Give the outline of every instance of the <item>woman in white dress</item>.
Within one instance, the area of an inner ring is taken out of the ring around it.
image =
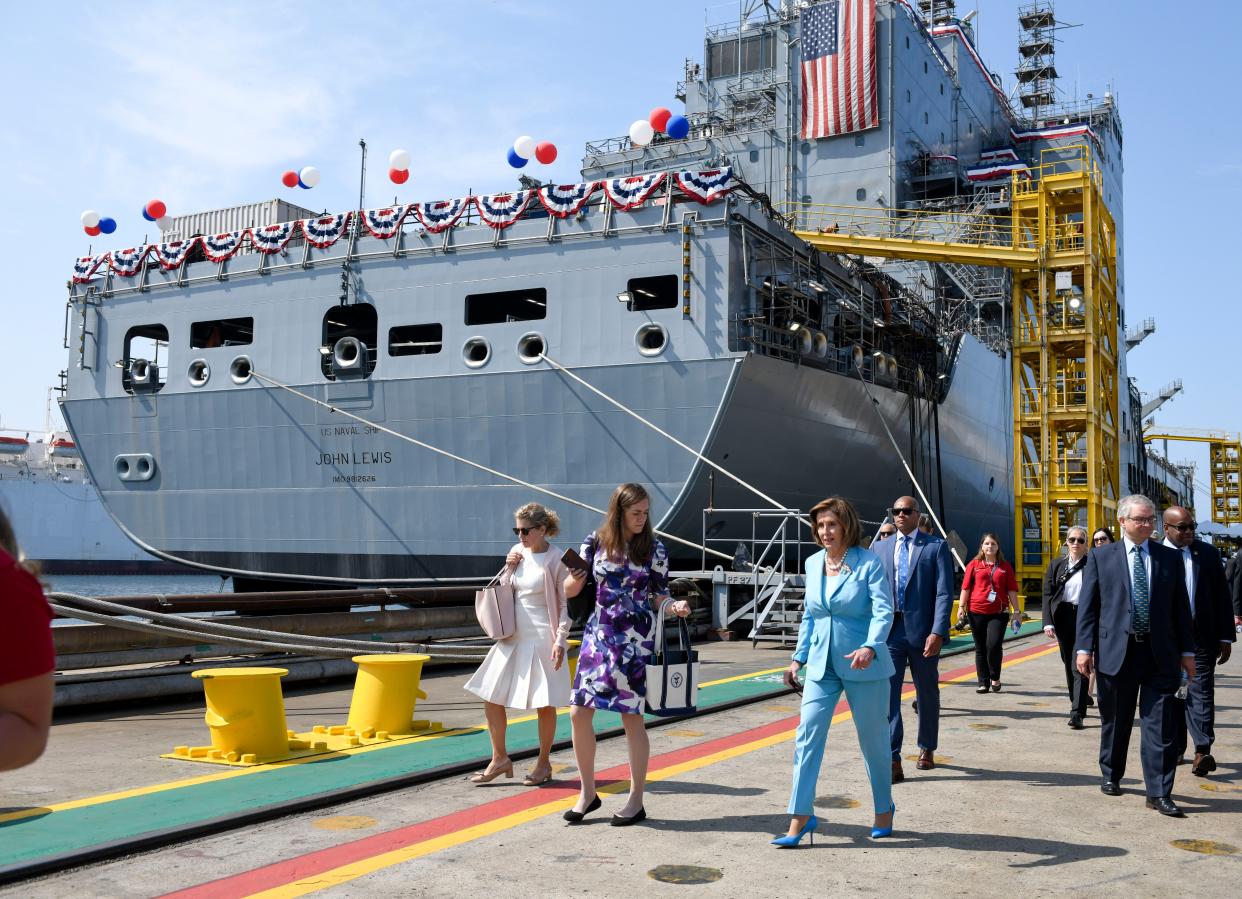
[[[470,778],[476,784],[488,783],[502,774],[513,777],[513,765],[506,748],[507,708],[538,711],[539,754],[534,767],[524,779],[525,786],[537,786],[551,780],[550,754],[556,730],[557,708],[569,705],[570,685],[565,661],[570,622],[563,582],[568,572],[560,557],[560,552],[547,541],[559,532],[559,516],[537,503],[529,503],[516,510],[514,532],[521,541],[509,551],[501,582],[515,587],[516,631],[511,637],[497,641],[465,688],[484,700],[485,714],[492,746],[492,758],[486,769]]]

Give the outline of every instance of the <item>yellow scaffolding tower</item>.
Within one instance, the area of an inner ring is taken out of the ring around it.
[[[1222,525],[1242,524],[1242,435],[1223,431],[1179,429],[1163,429],[1157,433],[1144,433],[1144,441],[1169,440],[1208,443],[1211,495],[1211,520]]]
[[[945,213],[797,204],[792,209],[798,236],[825,252],[1009,268],[1013,274],[1012,347],[1016,569],[1028,592],[1031,580],[1039,582],[1071,523],[1091,528],[1112,524],[1120,491],[1118,322],[1115,224],[1103,198],[1101,174],[1086,145],[1044,150],[1038,165],[1026,173],[1015,173],[1010,183],[1011,215],[997,216],[969,212]]]

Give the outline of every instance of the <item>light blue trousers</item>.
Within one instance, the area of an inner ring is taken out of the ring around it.
[[[801,710],[801,719],[797,730],[794,756],[792,792],[789,808],[790,815],[813,815],[815,791],[833,713],[843,690],[848,701],[872,790],[874,809],[877,814],[887,813],[892,806],[891,783],[892,776],[887,715],[888,707],[889,680],[859,681],[843,681],[831,670],[822,681],[805,681]]]

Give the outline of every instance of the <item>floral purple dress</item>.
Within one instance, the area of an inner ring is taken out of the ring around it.
[[[647,566],[635,565],[627,558],[617,563],[598,550],[596,534],[592,533],[581,546],[580,553],[590,566],[597,586],[595,608],[585,628],[570,703],[575,705],[628,714],[641,714],[646,692],[646,657],[653,652],[654,627],[653,596],[657,607],[668,595],[668,555],[662,543],[656,539],[652,560]]]

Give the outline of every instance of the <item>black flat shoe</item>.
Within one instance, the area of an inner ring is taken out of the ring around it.
[[[638,823],[646,819],[646,815],[645,808],[640,807],[639,811],[629,818],[614,814],[611,818],[610,825],[616,827],[630,826]]]
[[[1001,682],[993,682],[990,687],[991,691],[997,693],[1001,692],[1002,686]]]
[[[976,693],[981,694],[987,694],[989,691],[989,687],[987,683],[982,683],[976,688]]]
[[[563,813],[563,819],[572,824],[576,824],[581,822],[587,814],[597,810],[601,807],[601,801],[598,793],[582,812],[578,812],[571,809]]]
[[[1112,781],[1103,781],[1100,787],[1101,792],[1110,796],[1118,796],[1122,795],[1122,791],[1117,783]]]
[[[1084,729],[1084,725],[1082,717],[1076,714],[1069,717],[1068,726],[1073,729],[1078,730]]]
[[[1169,797],[1148,797],[1146,800],[1146,807],[1157,811],[1163,815],[1173,817],[1184,817],[1184,813],[1177,807]]]

